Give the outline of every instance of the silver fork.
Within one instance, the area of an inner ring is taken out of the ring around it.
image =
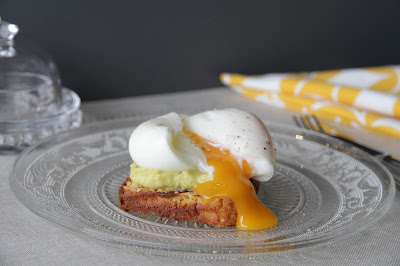
[[[377,159],[388,168],[388,169],[392,174],[396,183],[398,189],[400,190],[400,161],[395,159],[390,155],[383,153],[364,146],[360,144],[344,138],[336,136],[333,136],[329,134],[324,130],[316,116],[312,115],[294,115],[293,118],[297,126],[299,127],[308,129],[325,134],[341,140],[345,142],[349,143],[365,151]]]

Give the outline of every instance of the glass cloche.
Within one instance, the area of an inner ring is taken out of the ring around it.
[[[62,86],[56,65],[46,54],[29,49],[22,49],[15,44],[14,38],[19,30],[18,26],[4,21],[0,19],[0,154],[19,152],[28,146],[42,139],[62,131],[77,127],[81,124],[82,116],[80,109],[80,98],[76,93]]]

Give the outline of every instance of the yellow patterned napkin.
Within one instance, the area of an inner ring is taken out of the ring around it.
[[[363,68],[301,73],[270,74],[253,76],[223,73],[220,78],[223,83],[245,97],[264,103],[300,112],[314,115],[325,120],[355,127],[359,127],[382,134],[400,138],[400,66],[386,66],[382,67]],[[326,130],[332,134],[339,133],[334,129],[324,124]]]

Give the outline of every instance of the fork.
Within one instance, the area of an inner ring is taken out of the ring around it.
[[[341,140],[359,148],[365,151],[377,159],[388,168],[388,169],[392,174],[399,190],[400,190],[400,161],[396,160],[392,156],[385,153],[380,152],[364,146],[351,140],[341,137],[331,135],[326,132],[323,128],[320,122],[315,115],[294,115],[293,118],[297,126],[303,128],[309,129]]]

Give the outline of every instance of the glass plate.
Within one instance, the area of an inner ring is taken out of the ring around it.
[[[353,232],[361,231],[381,218],[391,206],[395,191],[393,179],[387,169],[367,154],[354,147],[321,134],[289,126],[271,123],[267,124],[273,136],[277,151],[275,176],[268,182],[261,184],[258,195],[261,201],[275,213],[279,220],[279,226],[271,229],[252,231],[239,230],[233,227],[217,228],[195,222],[183,222],[165,219],[156,216],[122,211],[118,208],[118,189],[129,174],[130,157],[127,150],[129,137],[133,129],[142,120],[124,120],[91,125],[57,135],[25,151],[16,162],[9,182],[17,198],[34,213],[74,232],[136,250],[163,255],[177,255],[189,257],[227,258],[255,256],[267,252],[300,248],[342,238]]]

